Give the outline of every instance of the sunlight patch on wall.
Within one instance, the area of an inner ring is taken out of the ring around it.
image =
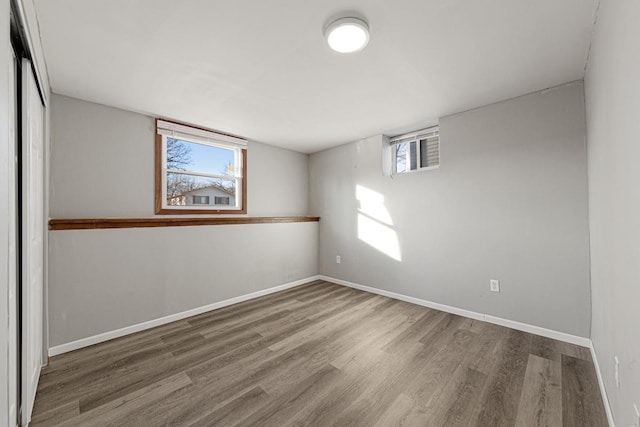
[[[392,219],[387,209],[384,205],[384,196],[381,194],[360,185],[356,185],[356,198],[360,203],[359,212],[357,217],[358,227],[358,238],[369,245],[395,260],[401,261],[401,253],[397,233],[389,226],[393,225]]]
[[[360,203],[359,211],[376,220],[388,225],[393,225],[391,217],[387,209],[384,205],[384,195],[360,185],[356,185],[356,198]]]

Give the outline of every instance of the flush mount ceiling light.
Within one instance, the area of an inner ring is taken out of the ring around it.
[[[362,50],[367,44],[369,40],[369,29],[367,23],[361,19],[350,17],[345,17],[333,21],[325,30],[324,34],[330,48],[335,51],[341,53],[353,53]]]

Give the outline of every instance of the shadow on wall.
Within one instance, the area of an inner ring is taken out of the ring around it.
[[[356,185],[356,198],[359,202],[357,218],[358,230],[358,238],[369,245],[393,259],[397,261],[401,261],[401,253],[397,234],[393,227],[393,222],[388,210],[384,204],[384,195],[360,185]]]

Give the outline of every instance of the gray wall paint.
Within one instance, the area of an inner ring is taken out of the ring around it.
[[[321,274],[419,298],[585,337],[589,336],[590,303],[584,101],[582,83],[573,83],[440,119],[441,169],[388,177],[382,176],[381,157],[382,137],[374,137],[310,155],[310,197],[312,214],[321,216],[319,269]],[[397,237],[401,261],[396,261],[358,238],[358,221],[365,225],[374,224],[372,238]],[[365,206],[356,200],[356,186],[365,187],[383,197],[383,205]],[[501,293],[489,293],[489,279],[501,279]],[[377,219],[357,218],[361,209]],[[342,256],[342,264],[334,263],[337,254]]]
[[[155,123],[153,117],[53,94],[52,99],[52,133],[50,214],[52,218],[105,217],[149,217],[154,215],[154,157]],[[248,149],[248,214],[252,216],[273,215],[306,215],[308,210],[308,175],[307,171],[308,155],[250,141]]]
[[[50,214],[52,218],[140,217],[152,216],[154,211],[154,120],[150,117],[54,94],[51,105]]]
[[[317,223],[295,223],[291,224],[266,224],[133,229],[50,231],[50,342],[54,346],[235,297],[280,285],[317,274]]]
[[[265,289],[317,274],[318,223],[293,223],[195,227],[108,230],[50,231],[49,298],[51,347],[61,344]],[[52,96],[51,213],[52,218],[113,217],[153,217],[154,143],[154,122],[152,117],[60,96]],[[250,141],[248,149],[248,211],[250,215],[306,215],[308,208],[308,156],[290,151]]]
[[[634,425],[633,402],[640,407],[640,263],[640,169],[637,164],[640,157],[640,80],[640,51],[637,44],[640,39],[640,2],[627,0],[620,1],[602,0],[600,7],[585,82],[586,94],[589,179],[589,199],[591,250],[592,312],[592,339],[616,422],[620,426]],[[617,354],[620,361],[621,387],[616,389],[614,377],[614,358]]]
[[[308,215],[308,155],[274,147],[268,145],[255,143],[250,141],[247,161],[249,174],[248,179],[248,214],[256,216]]]

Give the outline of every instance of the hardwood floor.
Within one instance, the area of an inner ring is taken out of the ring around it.
[[[35,405],[32,425],[98,426],[113,425],[150,426],[492,426],[607,426],[606,418],[591,357],[588,349],[321,281],[301,286],[52,358],[49,367],[43,369]]]

